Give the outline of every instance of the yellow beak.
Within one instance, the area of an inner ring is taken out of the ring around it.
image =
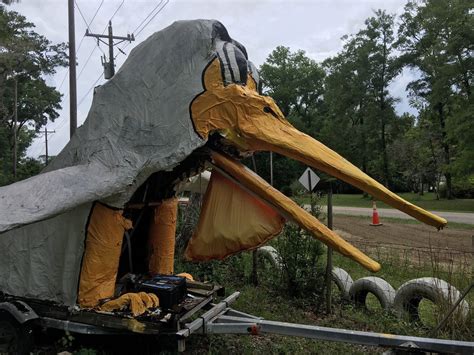
[[[373,179],[335,152],[311,137],[297,130],[288,122],[272,99],[258,94],[252,85],[245,86],[233,84],[225,86],[222,81],[219,61],[215,59],[206,69],[203,80],[205,90],[192,101],[191,114],[196,131],[204,138],[208,138],[211,133],[218,132],[229,142],[241,151],[272,151],[292,158],[344,181],[372,195],[377,199],[390,205],[425,223],[440,229],[446,225],[447,221],[404,200]],[[214,153],[213,158],[214,163],[228,177],[260,197],[288,218],[292,219],[319,239],[373,271],[379,270],[380,266],[320,223],[306,212],[295,207],[295,203],[267,184],[257,176],[244,169],[235,161]]]
[[[431,213],[403,199],[363,172],[344,158],[318,141],[296,129],[292,126],[276,118],[271,125],[242,127],[241,134],[254,150],[265,150],[272,151],[297,160],[314,168],[324,172],[350,184],[370,194],[376,199],[384,202],[404,212],[420,221],[439,229],[444,227],[447,223],[445,219]]]

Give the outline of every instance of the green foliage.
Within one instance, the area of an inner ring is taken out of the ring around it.
[[[58,66],[65,66],[67,62],[66,50],[67,46],[63,43],[59,44],[53,44],[43,36],[34,31],[34,25],[23,16],[0,5],[0,41],[2,48],[0,56],[0,184],[13,182],[13,154],[15,130],[17,138],[17,163],[30,166],[32,160],[25,160],[26,151],[32,140],[42,127],[49,121],[54,121],[59,115],[61,95],[56,89],[47,85],[43,76],[54,74]],[[25,177],[37,170],[26,168],[15,178]],[[15,111],[17,111],[17,122],[14,126]]]
[[[474,129],[472,91],[474,20],[469,2],[461,0],[424,0],[407,2],[397,33],[395,16],[378,9],[366,20],[363,28],[355,34],[342,37],[344,44],[341,52],[319,64],[312,60],[301,50],[293,52],[288,48],[280,46],[275,49],[260,68],[264,93],[272,96],[293,125],[332,148],[367,173],[396,191],[412,191],[422,194],[429,187],[435,187],[437,192],[445,189],[447,198],[467,196],[474,194],[467,179],[474,174]],[[403,68],[414,69],[418,77],[407,86],[411,105],[419,111],[417,117],[408,114],[396,115],[395,108],[397,98],[390,95],[389,87],[397,78]],[[287,190],[305,169],[302,164],[274,154],[274,187]],[[256,157],[258,173],[269,181],[269,161],[267,153],[258,153]]]
[[[365,27],[355,35],[343,37],[345,44],[343,50],[336,56],[325,61],[324,65],[327,70],[325,100],[327,108],[325,124],[322,128],[321,140],[361,167],[361,169],[390,185],[392,179],[391,166],[388,146],[397,136],[401,134],[394,108],[395,99],[388,94],[388,87],[400,72],[400,64],[394,53],[394,16],[379,10],[374,15],[365,21]],[[376,148],[377,154],[372,151]]]
[[[474,130],[472,124],[472,95],[471,91],[474,62],[472,56],[472,47],[474,35],[474,20],[472,14],[472,5],[468,1],[458,0],[441,1],[431,0],[409,1],[401,18],[402,22],[398,34],[398,47],[402,52],[401,60],[406,65],[420,72],[420,77],[409,84],[408,88],[411,94],[412,104],[420,109],[424,120],[429,121],[432,144],[442,153],[442,163],[438,169],[446,178],[446,191],[448,199],[454,197],[452,176],[465,178],[474,172],[472,160],[474,149]]]
[[[324,289],[324,266],[322,263],[322,256],[325,250],[320,242],[304,232],[298,227],[292,224],[287,224],[281,235],[277,238],[273,244],[281,258],[282,267],[281,282],[277,283],[283,291],[293,297],[314,295],[314,303],[318,303],[318,299],[321,295]]]

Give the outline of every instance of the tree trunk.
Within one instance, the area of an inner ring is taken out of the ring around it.
[[[386,127],[385,118],[385,97],[386,77],[387,55],[387,39],[384,31],[383,46],[383,55],[382,72],[380,92],[379,94],[380,100],[380,109],[381,131],[381,146],[382,150],[383,170],[383,177],[385,186],[390,187],[390,182],[387,151],[386,144],[386,135],[385,131]]]
[[[364,120],[361,116],[360,120],[362,143],[362,171],[367,174],[367,147],[365,131],[364,124]],[[363,197],[366,198],[369,196],[367,192],[363,191]],[[360,104],[360,110],[362,110],[362,104]]]
[[[444,159],[446,167],[444,174],[446,178],[446,195],[447,199],[455,199],[452,190],[452,176],[450,170],[450,148],[449,143],[447,139],[446,126],[444,108],[444,104],[439,102],[437,106],[438,108],[439,120],[440,124],[442,140],[442,146],[444,154]]]

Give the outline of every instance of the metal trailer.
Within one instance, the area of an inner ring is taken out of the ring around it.
[[[115,335],[136,333],[152,336],[167,336],[176,341],[178,351],[184,351],[187,339],[194,334],[245,334],[249,335],[276,334],[309,338],[317,340],[332,341],[414,351],[424,351],[440,353],[474,354],[474,342],[416,337],[341,329],[273,321],[235,310],[229,306],[239,297],[240,293],[235,292],[218,303],[213,303],[217,293],[224,290],[214,286],[212,290],[194,289],[188,295],[188,307],[182,307],[180,311],[165,319],[154,320],[126,317],[122,315],[101,313],[84,310],[63,310],[43,302],[4,297],[0,305],[0,311],[8,314],[16,324],[16,329],[23,329],[23,332],[16,332],[16,340],[28,344],[28,334],[34,327],[46,329],[53,328],[80,334]],[[4,341],[9,332],[3,331]],[[0,329],[0,347],[2,344],[2,333]]]

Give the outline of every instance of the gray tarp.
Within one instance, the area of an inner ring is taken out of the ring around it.
[[[64,149],[42,174],[21,182],[0,188],[0,233],[0,268],[0,291],[17,295],[49,299],[71,305],[75,303],[87,216],[92,202],[97,200],[116,207],[122,207],[136,190],[153,172],[170,169],[196,149],[205,143],[194,131],[189,111],[191,100],[203,90],[201,79],[205,67],[215,54],[216,36],[216,21],[198,20],[177,22],[165,29],[154,34],[135,48],[114,78],[96,89],[91,109],[85,122]]]

